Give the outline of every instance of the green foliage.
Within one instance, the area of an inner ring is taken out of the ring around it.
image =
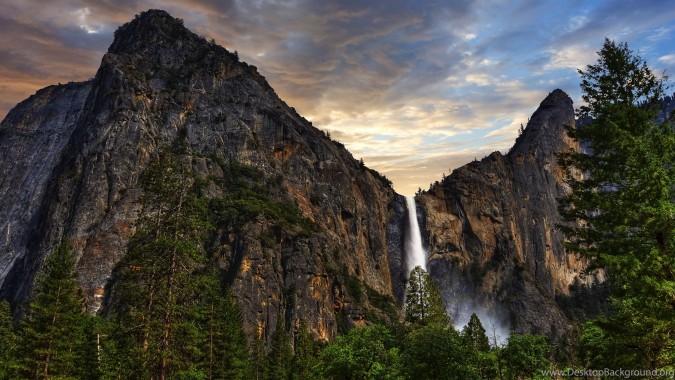
[[[255,340],[253,345],[251,349],[251,362],[252,366],[251,370],[252,375],[251,378],[259,379],[266,379],[266,355],[264,343],[262,337],[258,336]]]
[[[507,344],[503,349],[501,355],[506,373],[509,379],[514,379],[533,378],[542,375],[542,371],[549,369],[551,364],[548,359],[551,349],[545,337],[534,335],[528,335],[512,334],[509,338]]]
[[[9,301],[3,300],[0,303],[0,347],[3,347],[0,351],[0,380],[8,380],[13,378],[17,365],[16,361],[17,337],[12,322],[12,316]]]
[[[474,347],[462,345],[459,335],[452,327],[446,327],[436,324],[432,324],[413,330],[406,338],[402,355],[402,367],[407,379],[477,379],[478,375],[471,365],[476,361]]]
[[[353,298],[355,302],[359,303],[362,301],[363,291],[361,280],[356,277],[349,274],[345,264],[342,271],[346,289],[349,295]]]
[[[354,328],[346,335],[337,337],[335,341],[324,349],[321,354],[322,362],[322,371],[324,378],[335,379],[399,379],[399,351],[394,345],[390,331],[385,326],[375,325],[370,327]]]
[[[579,357],[586,368],[603,368],[609,364],[613,366],[606,368],[620,368],[624,358],[618,358],[613,355],[619,353],[611,348],[616,342],[611,342],[610,338],[603,328],[597,326],[595,322],[589,321],[583,325],[582,331],[580,336],[579,349]],[[620,365],[615,367],[612,365]]]
[[[473,351],[473,359],[472,366],[481,378],[496,378],[498,374],[497,351],[491,349],[486,332],[480,320],[474,312],[469,321],[460,334],[460,341],[463,347]]]
[[[237,303],[229,290],[222,291],[221,281],[216,270],[211,269],[206,274],[201,276],[201,295],[198,301],[194,315],[198,332],[196,337],[198,350],[195,354],[198,368],[204,379],[247,379],[251,371],[246,337],[242,328],[243,319]]]
[[[274,380],[278,379],[281,380],[289,379],[291,374],[291,362],[293,354],[290,340],[286,331],[282,313],[281,315],[280,313],[275,330],[272,336],[270,350],[266,357],[265,364],[265,379]]]
[[[214,379],[218,378],[239,379],[247,378],[251,371],[246,341],[242,328],[242,316],[230,292],[223,289],[220,272],[217,268],[217,257],[209,258],[205,248],[207,238],[220,221],[207,212],[210,200],[201,195],[202,180],[194,177],[189,158],[172,152],[165,152],[145,170],[143,181],[144,193],[137,231],[131,239],[127,253],[118,264],[114,272],[115,283],[112,288],[112,312],[119,325],[111,343],[106,345],[106,368],[119,369],[129,377],[148,377],[199,378]]]
[[[209,225],[205,221],[205,204],[197,197],[194,187],[194,177],[188,165],[171,154],[163,154],[146,169],[143,180],[144,194],[141,201],[143,206],[136,231],[129,244],[128,252],[117,265],[113,275],[117,280],[113,288],[113,298],[116,303],[115,313],[135,343],[132,354],[141,358],[140,367],[134,369],[143,377],[150,376],[162,377],[192,369],[192,359],[199,349],[186,342],[194,342],[195,327],[192,321],[192,312],[198,289],[194,280],[195,271],[203,265],[206,257],[203,247],[205,233]]]
[[[422,268],[418,266],[411,271],[406,295],[405,308],[405,318],[407,322],[415,326],[437,325],[444,328],[450,326],[451,322],[444,305],[439,291],[432,279]]]
[[[321,379],[320,370],[319,347],[312,337],[304,320],[300,324],[300,329],[295,338],[294,353],[291,365],[291,379],[296,380],[306,380]]]
[[[209,213],[216,224],[229,226],[239,231],[243,226],[259,216],[263,216],[276,222],[273,233],[278,234],[283,230],[305,238],[318,230],[318,226],[305,217],[294,203],[282,202],[272,199],[268,194],[268,186],[265,182],[263,173],[253,167],[245,165],[233,160],[227,162],[218,158],[216,162],[220,162],[224,175],[221,184],[226,193],[224,197],[214,198],[209,201]]]
[[[578,222],[577,227],[563,227],[570,241],[569,248],[591,260],[593,266],[607,270],[610,283],[612,314],[595,324],[613,344],[608,349],[628,352],[632,359],[623,356],[625,363],[647,368],[660,368],[671,364],[675,353],[675,237],[675,155],[675,133],[671,124],[658,125],[655,121],[660,109],[659,99],[664,95],[664,81],[653,74],[644,61],[628,49],[627,45],[606,40],[599,54],[598,63],[581,72],[583,97],[586,104],[578,109],[579,117],[592,117],[592,121],[569,132],[571,136],[588,144],[593,153],[571,152],[560,156],[560,161],[569,171],[568,182],[572,190],[571,194],[561,201],[561,214],[569,221]],[[584,179],[576,173],[585,173]]]
[[[72,247],[66,242],[56,246],[47,257],[37,278],[33,296],[20,327],[19,362],[19,377],[41,379],[78,377],[87,369],[79,367],[86,354],[84,347],[91,341],[86,335],[83,297],[77,284]]]
[[[484,352],[488,352],[490,349],[489,341],[484,328],[480,320],[474,312],[471,316],[469,321],[462,331],[461,337],[463,345],[468,346],[473,346],[477,351]]]

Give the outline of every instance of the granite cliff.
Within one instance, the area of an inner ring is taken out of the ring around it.
[[[106,288],[115,265],[124,254],[138,217],[139,179],[150,160],[180,137],[189,145],[188,159],[196,175],[206,181],[209,194],[222,194],[223,164],[232,160],[261,172],[260,182],[274,202],[293,204],[319,228],[310,235],[274,229],[274,221],[260,215],[239,228],[219,231],[218,248],[226,252],[223,267],[231,276],[230,283],[245,316],[245,330],[268,340],[279,318],[284,315],[286,328],[292,331],[302,317],[319,339],[330,339],[342,328],[364,323],[364,314],[373,319],[391,319],[394,304],[387,251],[388,237],[397,239],[397,226],[386,226],[396,212],[391,206],[396,196],[386,178],[363,166],[340,144],[330,139],[281,100],[255,67],[239,61],[237,55],[187,30],[179,20],[160,10],[150,10],[119,28],[92,81],[47,87],[14,108],[0,126],[0,166],[2,170],[0,189],[0,271],[1,297],[20,302],[28,295],[35,273],[56,242],[68,237],[74,245],[78,259],[79,280],[92,313],[106,306]]]
[[[280,99],[255,67],[239,61],[237,55],[193,33],[164,11],[150,10],[119,28],[93,80],[47,87],[16,106],[0,124],[0,296],[20,304],[29,295],[35,274],[55,243],[67,238],[75,245],[79,279],[90,312],[104,312],[111,302],[109,288],[114,267],[124,254],[136,227],[143,190],[139,180],[153,158],[179,140],[186,146],[183,158],[202,182],[206,194],[215,198],[225,193],[228,161],[256,169],[256,188],[272,201],[296,207],[316,228],[308,233],[284,226],[262,213],[238,226],[222,226],[213,240],[224,257],[221,264],[243,313],[246,333],[269,340],[280,317],[288,331],[294,332],[303,318],[317,339],[328,340],[346,328],[372,321],[396,320],[405,284],[403,242],[407,226],[405,199],[395,193],[387,179],[355,160],[341,143],[333,141]],[[504,323],[522,331],[559,335],[571,319],[584,315],[574,290],[596,281],[583,275],[584,263],[563,250],[563,237],[554,227],[559,223],[556,200],[565,190],[554,154],[573,145],[564,135],[564,127],[575,122],[570,98],[558,89],[546,98],[508,155],[497,153],[462,167],[417,198],[420,224],[430,255],[430,270],[454,310],[477,308],[507,316]]]
[[[559,339],[568,328],[571,320],[582,318],[598,310],[599,306],[593,304],[594,287],[604,281],[601,274],[586,274],[584,261],[564,249],[564,235],[556,228],[562,221],[557,211],[558,199],[565,194],[564,171],[557,163],[556,153],[579,148],[578,143],[568,138],[565,128],[574,126],[575,122],[572,100],[562,90],[555,90],[544,99],[507,155],[497,152],[457,169],[417,198],[425,213],[430,273],[442,288],[451,311],[461,320],[468,319],[467,313],[477,310],[498,327],[523,332],[545,334]]]

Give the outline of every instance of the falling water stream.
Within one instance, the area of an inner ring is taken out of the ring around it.
[[[422,241],[416,213],[416,206],[414,196],[406,196],[406,201],[408,212],[409,223],[405,243],[405,247],[406,277],[408,277],[411,271],[417,266],[419,266],[426,271],[427,270],[426,263],[427,260],[426,253],[422,245]]]
[[[493,341],[500,345],[504,344],[510,335],[508,325],[508,323],[504,323],[504,316],[499,312],[499,308],[495,307],[488,309],[474,302],[472,293],[464,294],[463,290],[459,289],[456,291],[452,292],[450,303],[450,313],[456,329],[460,330],[467,324],[472,312],[478,315],[487,331],[491,344]],[[415,200],[413,196],[406,196],[406,202],[408,213],[408,225],[407,232],[405,236],[404,253],[405,257],[406,279],[408,279],[412,270],[418,266],[427,271],[427,256],[422,244],[421,234],[417,217]]]

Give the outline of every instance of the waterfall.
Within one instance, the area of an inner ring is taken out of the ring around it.
[[[405,247],[406,277],[407,278],[412,270],[417,266],[421,266],[426,272],[427,268],[426,264],[427,260],[426,253],[422,245],[422,241],[416,213],[416,206],[414,196],[406,196],[406,202],[408,211],[409,225],[405,241]]]

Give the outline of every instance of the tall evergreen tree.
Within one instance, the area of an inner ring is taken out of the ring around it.
[[[267,379],[266,368],[266,352],[264,343],[261,336],[257,336],[251,349],[251,378],[257,380],[262,380]]]
[[[20,335],[20,376],[26,378],[44,379],[80,377],[83,354],[82,348],[88,343],[82,323],[86,317],[84,301],[76,279],[72,246],[66,242],[57,245],[47,257],[37,278],[33,297],[27,309],[25,319],[21,322]],[[88,364],[98,366],[96,362]]]
[[[294,353],[292,363],[291,378],[295,380],[305,380],[319,379],[320,375],[319,368],[320,364],[319,357],[319,348],[309,331],[306,323],[303,319],[300,324],[300,331],[296,334],[294,348]]]
[[[417,326],[421,326],[433,324],[445,327],[449,326],[451,322],[444,305],[439,290],[429,275],[422,268],[418,266],[411,271],[406,295],[405,308],[406,321]]]
[[[216,271],[212,269],[203,277],[202,282],[204,286],[195,317],[198,324],[201,335],[199,346],[200,354],[198,360],[198,365],[206,379],[248,379],[251,371],[246,337],[242,327],[243,319],[237,303],[229,290],[223,291],[221,281]]]
[[[460,338],[463,347],[474,351],[473,359],[475,358],[473,365],[480,377],[485,379],[496,378],[498,373],[497,353],[495,350],[491,350],[486,331],[477,315],[473,312],[469,321],[462,331]]]
[[[17,348],[17,338],[12,321],[12,315],[10,305],[7,300],[2,300],[0,303],[0,347],[3,349],[0,349],[0,380],[8,380],[16,377],[15,373],[17,362],[16,350]]]
[[[463,328],[461,336],[463,344],[467,346],[473,346],[477,350],[481,352],[488,352],[490,349],[489,341],[484,328],[480,320],[477,315],[473,312],[467,325]]]
[[[204,240],[206,232],[205,202],[197,196],[194,178],[189,160],[180,160],[181,156],[168,152],[161,155],[146,169],[142,183],[144,191],[142,207],[136,232],[130,241],[128,251],[118,264],[114,272],[115,282],[112,289],[113,309],[123,327],[130,335],[135,343],[131,357],[136,359],[134,376],[164,379],[174,374],[195,371],[193,358],[200,349],[194,345],[196,331],[191,315],[197,301],[198,286],[194,280],[194,273],[205,264]]]
[[[570,135],[590,147],[589,152],[571,152],[561,155],[560,162],[569,169],[568,182],[572,191],[561,203],[561,214],[578,227],[563,227],[570,241],[569,248],[589,259],[594,266],[607,271],[610,284],[612,312],[607,318],[600,318],[595,322],[615,344],[613,348],[633,356],[625,365],[647,368],[657,368],[674,363],[675,354],[675,164],[675,133],[671,123],[656,123],[665,86],[664,80],[653,73],[639,56],[630,51],[625,43],[618,44],[607,39],[599,53],[598,62],[581,72],[584,105],[577,110],[578,116],[592,121],[570,130]]]
[[[270,380],[277,379],[282,380],[290,378],[290,367],[293,354],[290,340],[285,328],[283,313],[280,313],[276,323],[276,327],[271,340],[271,346],[266,358],[266,378]]]

